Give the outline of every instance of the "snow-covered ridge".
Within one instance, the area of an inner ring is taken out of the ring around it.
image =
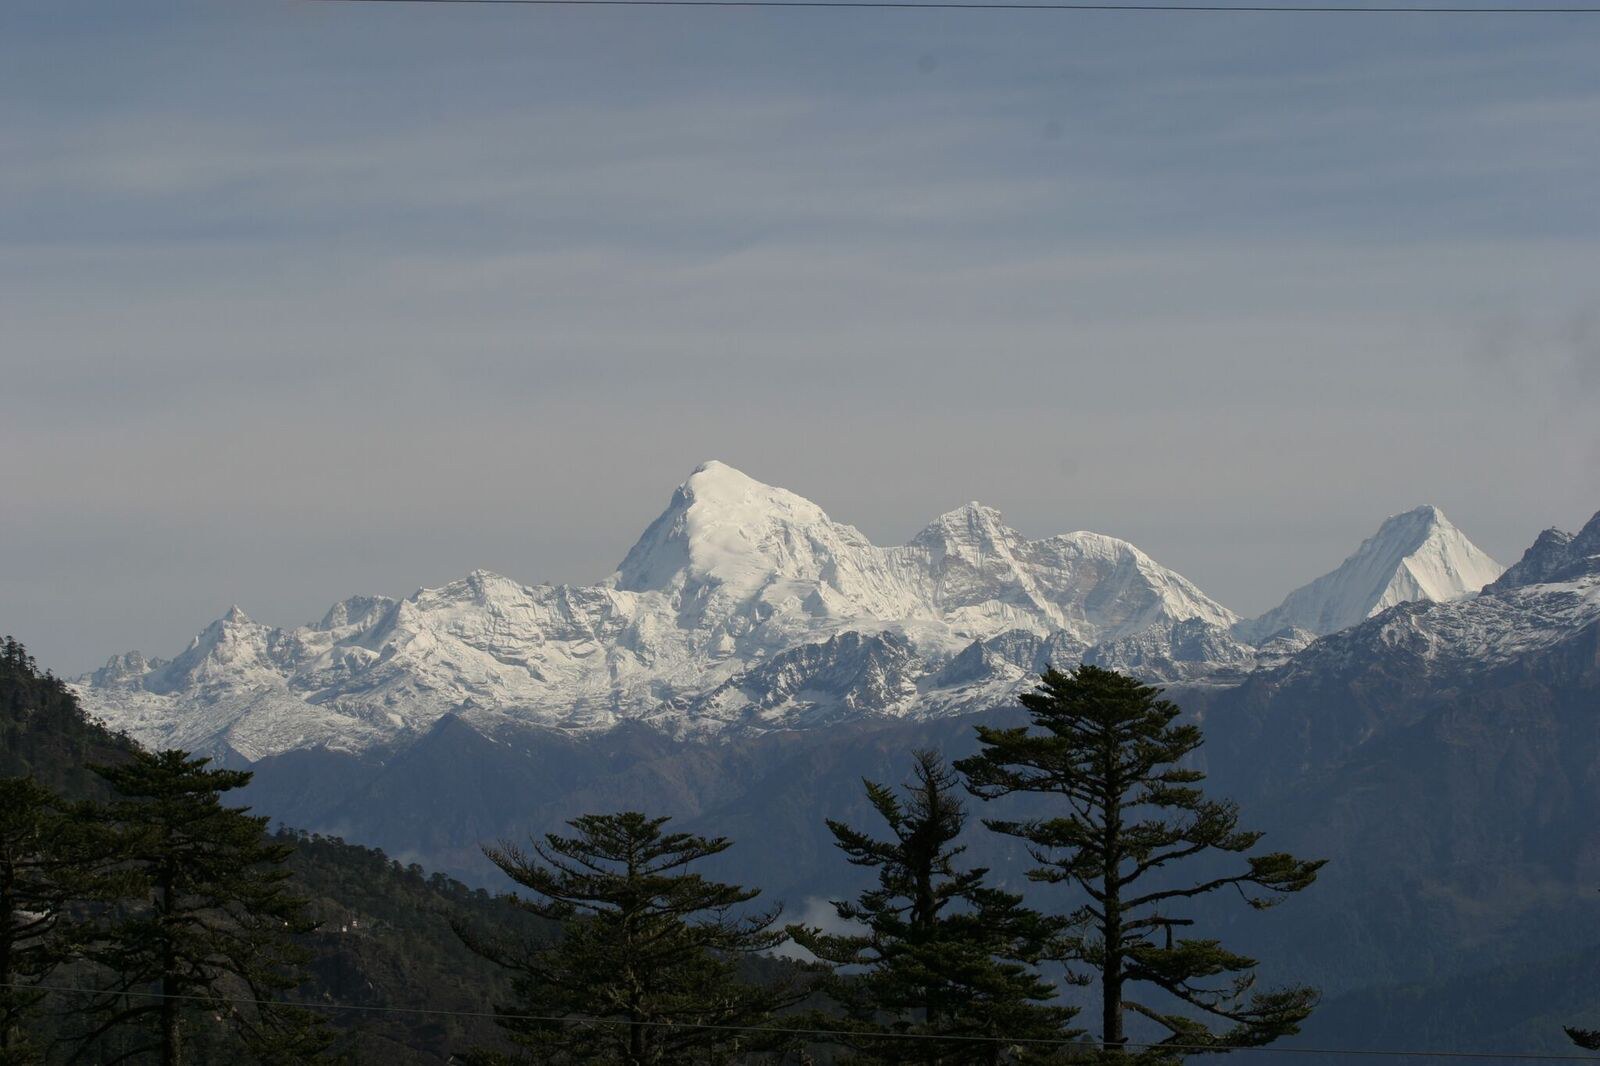
[[[168,663],[131,653],[78,682],[89,709],[151,743],[232,748],[250,759],[307,745],[360,749],[424,730],[446,714],[499,715],[528,724],[581,732],[639,718],[681,734],[781,727],[834,714],[909,713],[940,703],[925,677],[973,643],[1016,632],[1082,649],[1187,621],[1224,631],[1237,616],[1124,540],[1082,531],[1030,542],[1005,525],[998,511],[973,503],[940,517],[904,546],[879,547],[808,500],[712,461],[694,471],[608,579],[595,586],[527,585],[487,571],[398,600],[358,596],[334,605],[319,622],[292,628],[261,626],[235,607],[200,633],[184,652]],[[848,659],[881,655],[905,676],[850,687]],[[974,700],[991,698],[1023,674],[957,685]],[[787,654],[785,671],[765,666]]]
[[[1294,627],[1322,635],[1345,629],[1398,604],[1416,601],[1449,602],[1475,593],[1500,575],[1504,568],[1479,549],[1435,507],[1425,506],[1391,517],[1336,569],[1291,592],[1282,604],[1262,616],[1237,624],[1234,634],[1255,643]]]
[[[684,608],[713,617],[771,609],[777,616],[804,616],[808,628],[820,619],[865,617],[895,623],[926,623],[964,641],[1010,628],[1067,629],[1089,642],[1139,631],[1158,621],[1197,618],[1219,625],[1231,625],[1237,617],[1178,574],[1161,566],[1126,541],[1081,531],[1030,542],[1005,525],[999,511],[973,502],[939,517],[905,546],[878,548],[854,527],[832,521],[817,505],[783,489],[767,486],[718,461],[699,467],[630,552],[607,584],[623,591],[669,595]]]
[[[1520,670],[1532,655],[1579,641],[1600,625],[1600,516],[1598,512],[1577,535],[1547,529],[1517,564],[1477,594],[1443,602],[1420,600],[1396,605],[1355,626],[1314,642],[1292,658],[1255,678],[1268,687],[1308,679],[1322,682],[1371,670],[1382,674],[1391,683],[1420,684],[1429,678],[1447,678],[1451,687],[1470,686],[1474,677],[1514,665]]]
[[[356,750],[407,742],[450,714],[506,725],[586,732],[638,720],[684,738],[813,726],[860,716],[924,716],[978,709],[1011,699],[1045,663],[1100,662],[1162,680],[1235,677],[1293,655],[1311,636],[1295,630],[1258,649],[1229,633],[1238,617],[1129,543],[1090,531],[1026,540],[993,509],[973,502],[937,518],[904,546],[879,547],[811,502],[714,461],[695,470],[606,581],[591,586],[526,585],[486,570],[403,598],[353,597],[336,604],[317,622],[287,629],[261,625],[235,607],[200,633],[183,653],[168,662],[129,652],[77,683],[87,708],[150,745],[233,750],[249,760],[308,746]],[[1414,545],[1404,557],[1427,557]]]
[[[1517,563],[1507,570],[1489,586],[1489,590],[1501,590],[1539,583],[1557,583],[1575,581],[1600,572],[1600,513],[1596,513],[1576,535],[1553,528],[1544,530]]]

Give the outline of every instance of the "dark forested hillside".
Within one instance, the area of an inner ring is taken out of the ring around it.
[[[345,1062],[411,1064],[446,1062],[472,1047],[498,1047],[503,1039],[492,1013],[505,1004],[512,985],[505,970],[465,946],[461,932],[526,944],[548,943],[559,931],[554,923],[507,904],[506,899],[414,863],[402,863],[380,850],[289,827],[271,808],[256,802],[257,811],[272,813],[274,841],[293,846],[288,863],[293,891],[305,899],[316,928],[299,939],[310,954],[303,982],[286,998],[315,1009],[336,1030],[331,1054]],[[85,718],[72,692],[52,676],[40,673],[20,643],[7,638],[0,661],[0,777],[30,777],[70,799],[104,799],[107,786],[88,766],[127,762],[137,749],[133,742]],[[794,969],[782,959],[752,958],[739,967],[747,980],[770,983]],[[59,1008],[70,1011],[74,998],[61,992]],[[473,827],[457,822],[450,828],[469,835]],[[475,848],[477,837],[468,835],[461,849]]]
[[[550,936],[549,925],[507,906],[483,890],[473,890],[452,879],[389,859],[383,852],[333,839],[285,830],[277,835],[296,844],[290,864],[298,891],[310,899],[310,912],[322,925],[306,939],[313,953],[309,980],[295,998],[322,1006],[345,1005],[328,1013],[340,1033],[339,1045],[361,1062],[420,1063],[442,1061],[470,1046],[499,1041],[495,1024],[483,1015],[504,998],[509,987],[502,970],[466,949],[451,924],[503,928],[509,923],[530,939]]]
[[[464,948],[452,925],[505,927],[530,938],[548,937],[551,927],[484,893],[414,865],[403,866],[380,851],[282,828],[275,836],[296,845],[290,863],[295,891],[310,900],[310,911],[321,927],[304,939],[313,954],[307,982],[290,997],[325,1009],[341,1003],[352,1008],[327,1012],[339,1031],[334,1050],[358,1062],[419,1063],[442,1062],[466,1047],[498,1040],[494,1024],[486,1017],[508,986],[500,969]],[[8,638],[0,656],[0,778],[29,776],[72,798],[101,798],[105,785],[85,766],[127,760],[133,743],[84,718],[72,693],[55,678],[39,672],[21,645]],[[464,1012],[481,1017],[453,1016],[444,1012]]]
[[[7,635],[0,644],[0,777],[31,776],[50,787],[74,795],[100,794],[104,785],[86,768],[89,764],[120,762],[133,748],[133,741],[86,718],[71,690],[51,673],[41,672],[22,644]]]

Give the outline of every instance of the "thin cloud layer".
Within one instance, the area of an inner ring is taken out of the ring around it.
[[[1559,23],[1385,23],[1382,36],[1331,23],[876,14],[486,13],[131,5],[96,20],[27,2],[0,15],[0,69],[7,162],[0,174],[0,313],[6,327],[0,442],[6,453],[0,584],[17,630],[51,666],[75,672],[131,645],[166,654],[233,600],[267,621],[296,622],[348,592],[402,593],[485,565],[527,580],[591,581],[606,573],[692,465],[713,455],[811,497],[886,543],[972,496],[1000,506],[1029,534],[1089,527],[1128,537],[1246,614],[1335,563],[1387,513],[1434,501],[1495,555],[1509,560],[1542,525],[1579,522],[1597,503],[1593,398],[1597,147],[1587,45]]]

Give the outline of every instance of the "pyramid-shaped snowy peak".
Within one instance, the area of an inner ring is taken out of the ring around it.
[[[639,592],[669,590],[708,580],[750,591],[775,580],[817,581],[828,564],[846,556],[872,549],[870,543],[855,528],[832,521],[818,505],[782,488],[767,485],[722,462],[712,461],[700,464],[674,493],[665,511],[647,529],[622,562],[610,581],[620,589]]]
[[[1235,633],[1256,643],[1286,629],[1299,628],[1321,635],[1344,629],[1399,603],[1420,600],[1447,602],[1478,592],[1505,569],[1472,543],[1437,507],[1423,506],[1388,518],[1381,527],[1336,569],[1291,592],[1279,606],[1261,616],[1238,624]]]

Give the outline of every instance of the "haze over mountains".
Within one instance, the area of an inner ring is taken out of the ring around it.
[[[260,625],[235,606],[169,662],[128,652],[78,682],[86,707],[148,744],[229,751],[249,761],[311,746],[356,752],[404,744],[450,714],[493,728],[524,726],[590,734],[638,721],[675,737],[723,737],[870,718],[927,718],[978,710],[1008,701],[1046,663],[1098,662],[1164,681],[1228,683],[1399,602],[1454,600],[1474,593],[1502,571],[1436,509],[1427,506],[1390,519],[1338,569],[1289,595],[1281,607],[1246,621],[1124,540],[1083,531],[1029,541],[1004,524],[1000,512],[974,502],[943,515],[903,546],[881,547],[792,492],[763,484],[720,462],[697,467],[607,580],[594,586],[526,585],[486,570],[400,600],[360,595],[338,602],[316,623],[288,629]]]

